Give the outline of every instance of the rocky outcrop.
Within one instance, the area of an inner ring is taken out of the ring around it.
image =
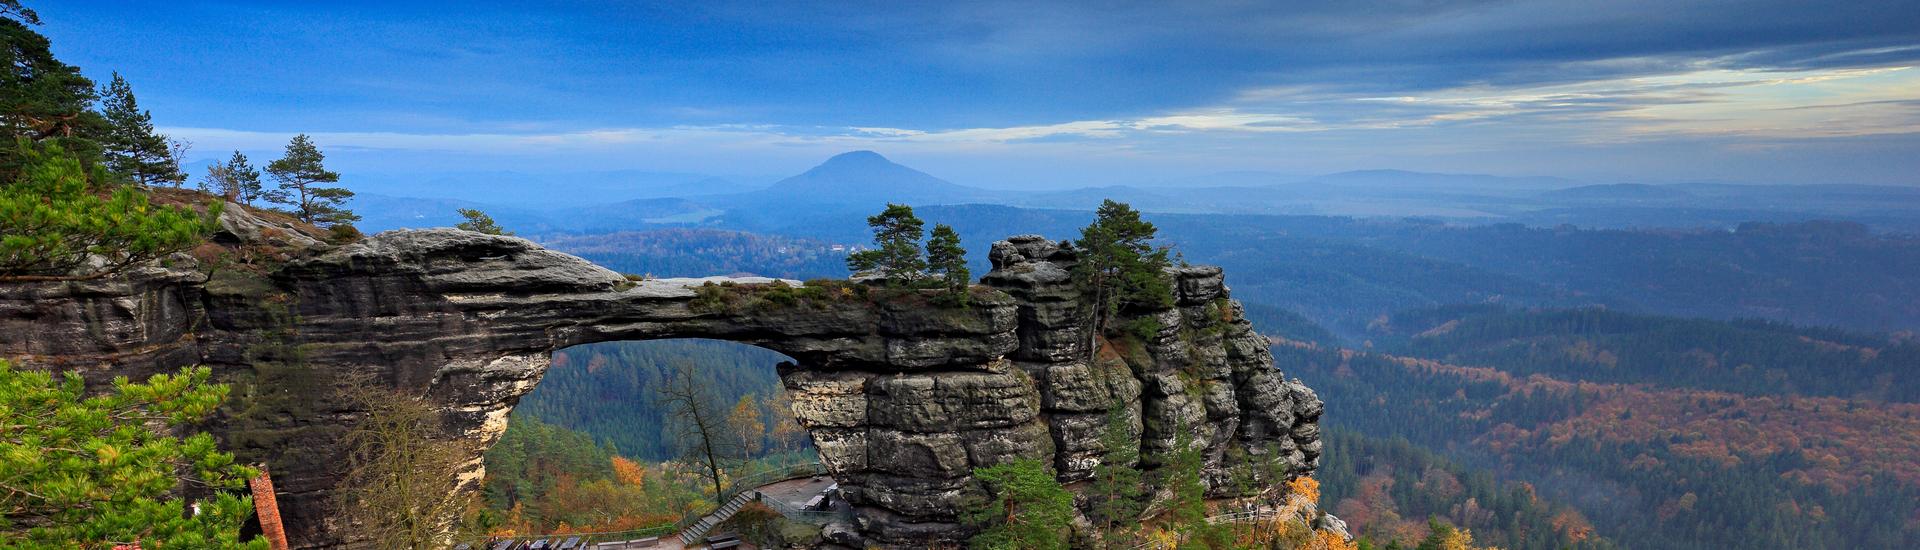
[[[1138,429],[1142,457],[1151,468],[1184,438],[1207,450],[1205,477],[1213,494],[1224,497],[1240,486],[1266,486],[1275,471],[1290,475],[1309,475],[1318,464],[1320,400],[1310,389],[1275,370],[1265,339],[1253,331],[1238,302],[1231,300],[1220,268],[1205,265],[1173,268],[1175,306],[1164,310],[1123,312],[1124,316],[1153,318],[1159,328],[1151,337],[1088,341],[1077,290],[1070,276],[1075,254],[1066,244],[1028,235],[997,242],[989,255],[994,268],[981,283],[1009,293],[1017,305],[1019,347],[1008,358],[1035,380],[1041,391],[1042,411],[1054,440],[1056,467],[1063,481],[1089,478],[1104,451],[1098,439],[1110,410],[1126,415]],[[1087,345],[1100,346],[1088,362]]]
[[[1317,463],[1319,402],[1308,388],[1285,380],[1227,292],[1218,268],[1187,267],[1176,270],[1178,305],[1165,311],[1131,312],[1161,321],[1152,338],[1095,342],[1097,359],[1088,362],[1083,322],[1071,280],[1072,251],[1038,237],[1018,237],[993,245],[993,269],[974,290],[970,307],[943,307],[917,294],[870,294],[848,285],[808,290],[770,279],[634,280],[522,239],[451,230],[391,231],[340,247],[291,237],[258,221],[229,216],[219,239],[230,244],[276,239],[301,251],[295,259],[261,271],[153,267],[93,281],[0,283],[0,355],[26,367],[76,371],[98,385],[119,374],[138,377],[204,363],[237,390],[214,431],[245,458],[270,464],[281,490],[281,508],[296,547],[328,547],[352,542],[329,510],[342,452],[337,439],[358,413],[340,394],[347,386],[377,384],[429,396],[442,405],[447,428],[474,444],[470,479],[478,479],[479,454],[499,436],[514,405],[543,375],[553,350],[598,341],[679,338],[725,339],[765,347],[793,358],[779,368],[800,420],[857,510],[857,528],[834,536],[888,547],[963,537],[954,515],[962,499],[974,490],[970,470],[1026,456],[1051,462],[1065,482],[1087,478],[1102,454],[1099,435],[1110,410],[1128,416],[1148,460],[1187,438],[1208,450],[1206,477],[1217,495],[1275,475],[1307,475]]]

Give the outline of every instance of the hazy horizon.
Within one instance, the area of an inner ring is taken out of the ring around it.
[[[1376,169],[1569,178],[1593,183],[1678,182],[1920,184],[1920,11],[1900,2],[1853,2],[1840,5],[1683,3],[1444,2],[1377,9],[1354,6],[1256,6],[1228,3],[1140,4],[1098,9],[1071,4],[994,3],[913,7],[879,3],[838,4],[820,9],[723,3],[579,4],[564,8],[487,4],[229,5],[37,1],[55,52],[103,81],[114,70],[127,77],[163,132],[195,143],[189,161],[223,156],[233,149],[269,156],[293,133],[310,133],[343,173],[437,173],[461,170],[582,171],[625,169],[690,173],[794,174],[842,151],[867,149],[957,183],[991,189],[1136,185],[1230,171],[1267,171],[1305,175]]]

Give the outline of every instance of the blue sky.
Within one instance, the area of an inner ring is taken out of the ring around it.
[[[623,169],[745,174],[792,174],[836,152],[867,148],[957,182],[992,187],[1048,187],[1147,182],[1243,169],[1302,174],[1376,168],[1570,177],[1598,181],[1850,182],[1920,185],[1920,5],[1910,0],[1842,2],[1565,1],[1209,2],[550,2],[174,2],[32,0],[59,55],[103,80],[113,70],[125,75],[164,131],[195,143],[194,156],[222,156],[234,148],[269,156],[293,132],[311,133],[342,170],[392,172],[475,170],[561,171]]]

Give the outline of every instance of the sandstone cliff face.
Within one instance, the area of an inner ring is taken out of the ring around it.
[[[78,371],[98,385],[117,375],[141,376],[204,363],[237,388],[231,405],[213,430],[246,459],[269,463],[283,493],[280,504],[296,547],[332,547],[354,542],[333,516],[328,499],[340,465],[339,436],[358,416],[337,390],[351,384],[381,384],[430,396],[443,405],[446,426],[474,444],[469,479],[479,478],[480,453],[498,437],[514,404],[544,375],[552,350],[611,339],[715,338],[763,346],[794,358],[780,368],[798,416],[857,509],[859,535],[871,544],[908,546],[963,537],[954,513],[972,486],[970,470],[1023,456],[1050,461],[1065,482],[1086,479],[1101,455],[1099,431],[1110,408],[1137,419],[1144,457],[1169,449],[1182,430],[1208,449],[1207,479],[1220,495],[1277,473],[1308,475],[1317,463],[1319,401],[1308,388],[1285,380],[1227,292],[1218,268],[1192,267],[1175,271],[1179,297],[1176,308],[1151,313],[1163,328],[1152,339],[1103,345],[1098,361],[1084,361],[1086,343],[1070,280],[1071,252],[1037,237],[1018,237],[993,245],[993,265],[969,308],[945,308],[915,299],[816,299],[725,303],[714,293],[765,293],[771,279],[734,279],[732,288],[706,288],[691,280],[629,281],[618,274],[521,239],[450,230],[388,232],[339,248],[290,237],[240,213],[228,216],[220,240],[242,243],[274,238],[305,252],[266,275],[156,267],[88,282],[0,283],[0,355],[27,367]]]

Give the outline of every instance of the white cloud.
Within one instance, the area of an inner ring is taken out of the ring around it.
[[[583,129],[577,131],[422,134],[389,132],[318,132],[310,134],[332,157],[387,169],[395,165],[438,165],[443,168],[540,166],[786,172],[848,149],[867,149],[944,161],[954,173],[978,169],[980,159],[1045,165],[1048,157],[1121,172],[1112,162],[1239,169],[1329,170],[1391,166],[1418,168],[1403,159],[1510,158],[1554,146],[1566,148],[1625,147],[1682,139],[1736,155],[1752,144],[1913,133],[1920,127],[1920,72],[1906,67],[1788,71],[1730,70],[1697,63],[1667,74],[1524,86],[1475,85],[1387,97],[1304,87],[1253,89],[1215,105],[1133,117],[1000,127],[927,128],[799,126],[750,123]],[[225,151],[278,152],[292,133],[177,127],[161,131],[194,142],[196,157],[223,157]]]

